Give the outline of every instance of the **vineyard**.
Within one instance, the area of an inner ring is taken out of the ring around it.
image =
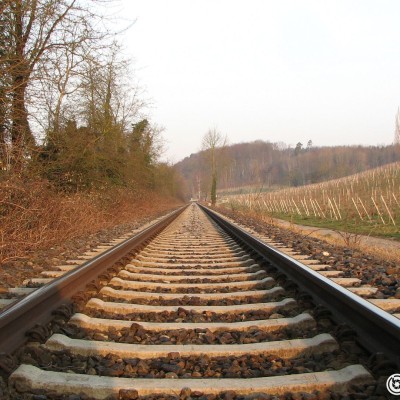
[[[255,192],[249,194],[230,196],[226,199],[232,208],[247,210],[308,225],[341,229],[348,231],[367,234],[388,236],[400,238],[400,163],[393,163],[382,167],[343,178],[295,188],[289,188],[267,193]]]

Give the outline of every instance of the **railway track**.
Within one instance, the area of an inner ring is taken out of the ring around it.
[[[95,245],[89,246],[85,252],[74,257],[66,258],[64,262],[55,264],[36,274],[34,276],[26,277],[20,285],[12,287],[6,287],[4,284],[0,286],[0,310],[13,304],[32,292],[75,269],[79,268],[85,262],[103,254],[103,253],[137,234],[141,231],[149,227],[168,215],[167,213],[164,217],[159,217],[151,221],[145,223],[124,234],[109,240],[103,240]]]
[[[121,243],[116,251],[112,250],[29,295],[24,300],[0,314],[0,351],[16,355],[4,357],[0,365],[8,376],[8,385],[3,394],[13,399],[105,399],[168,398],[233,399],[237,398],[328,399],[353,398],[384,399],[387,395],[379,382],[399,366],[400,342],[400,321],[331,281],[328,277],[273,249],[217,215],[192,204],[181,213],[174,214],[139,236]],[[24,341],[23,332],[32,313],[37,314],[35,323],[43,324],[29,330],[29,341],[21,347]],[[95,283],[87,286],[97,268],[103,269]],[[61,306],[73,297],[71,306]]]

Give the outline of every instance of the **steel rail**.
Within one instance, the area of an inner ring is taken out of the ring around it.
[[[80,291],[84,290],[86,286],[114,264],[147,241],[171,223],[187,206],[183,206],[134,236],[124,241],[81,265],[73,270],[30,293],[19,301],[4,309],[0,314],[0,353],[10,354],[24,344],[27,339],[25,335],[28,330],[38,324],[46,324],[51,320],[53,311],[63,304],[69,304],[72,297]]]
[[[376,306],[309,268],[300,262],[259,240],[239,227],[234,225],[204,205],[198,205],[219,225],[228,233],[232,235],[256,252],[283,273],[303,290],[310,294],[316,304],[321,304],[332,312],[332,316],[336,321],[345,322],[358,334],[357,341],[371,353],[382,352],[386,355],[388,359],[400,367],[400,320]]]

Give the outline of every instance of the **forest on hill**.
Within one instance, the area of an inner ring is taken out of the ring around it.
[[[218,162],[218,190],[248,186],[256,186],[260,188],[293,187],[339,178],[397,161],[400,159],[400,148],[394,145],[382,146],[350,146],[314,147],[310,141],[305,148],[300,143],[294,148],[285,145],[258,140],[253,142],[235,144],[219,149]],[[209,192],[210,178],[209,163],[206,150],[190,155],[175,165],[177,169],[182,175],[188,190],[195,198],[200,192],[203,197]]]

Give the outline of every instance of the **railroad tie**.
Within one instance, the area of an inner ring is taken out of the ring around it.
[[[82,395],[95,399],[120,398],[133,398],[150,395],[157,396],[195,393],[200,399],[229,392],[242,396],[252,396],[256,393],[280,396],[289,393],[333,392],[338,395],[350,391],[361,391],[375,382],[366,368],[345,352],[333,335],[333,328],[324,330],[313,316],[313,311],[296,299],[297,293],[286,287],[279,277],[271,274],[265,267],[269,262],[262,263],[234,237],[229,235],[206,215],[196,204],[188,208],[123,266],[121,270],[84,304],[79,305],[79,309],[58,333],[54,333],[39,349],[50,356],[42,358],[52,363],[38,361],[36,365],[22,364],[12,374],[9,380],[10,386],[18,396],[37,393],[51,396]],[[324,266],[313,265],[309,267],[332,279],[342,279],[339,273],[325,271]],[[46,278],[61,276],[71,269],[64,266],[57,271],[43,274]],[[346,281],[352,289],[358,282]],[[97,251],[86,254],[96,256]]]

